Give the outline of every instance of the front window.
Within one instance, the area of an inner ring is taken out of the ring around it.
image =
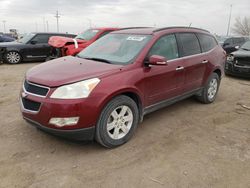
[[[76,39],[87,40],[87,41],[90,40],[95,36],[96,36],[96,34],[100,31],[96,29],[90,29],[86,31],[85,32],[80,34],[75,37]]]
[[[245,50],[250,51],[250,41],[248,41],[244,43],[241,47],[241,49]]]
[[[151,38],[151,35],[144,35],[124,34],[108,34],[91,45],[77,55],[78,57],[88,59],[98,60],[109,63],[116,64],[127,64],[131,62],[139,53]]]
[[[18,42],[26,44],[28,42],[36,35],[34,33],[30,33],[26,35],[22,38],[18,40]]]

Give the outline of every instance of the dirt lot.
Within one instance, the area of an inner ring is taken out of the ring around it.
[[[37,64],[6,65],[0,65],[0,170],[0,187],[86,187],[166,187],[171,188],[188,187],[192,188],[221,187],[250,187],[250,111],[239,104],[250,106],[250,81],[227,77],[223,80],[219,94],[215,103],[208,105],[201,104],[192,99],[186,100],[146,116],[131,141],[123,146],[112,150],[105,149],[93,142],[87,143],[76,143],[57,138],[37,130],[29,125],[23,120],[19,111],[18,96],[24,74],[27,69]]]

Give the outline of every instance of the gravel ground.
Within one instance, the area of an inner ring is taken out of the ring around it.
[[[106,187],[110,188],[117,187],[151,187],[162,187],[175,188],[188,187],[193,188],[222,187],[243,188],[250,187],[250,110],[245,107],[250,107],[250,81],[231,77],[225,77],[222,82],[219,94],[216,101],[212,104],[208,105],[201,104],[191,98],[180,102],[146,116],[144,120],[140,125],[131,141],[120,147],[112,150],[103,148],[94,142],[72,142],[52,136],[40,131],[29,125],[22,119],[19,109],[18,96],[24,74],[28,69],[37,63],[28,63],[16,65],[0,65],[0,170],[0,187],[53,187],[75,187]]]

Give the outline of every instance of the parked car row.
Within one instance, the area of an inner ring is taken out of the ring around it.
[[[20,93],[20,102],[23,118],[28,122],[38,128],[56,135],[79,140],[85,140],[94,139],[103,146],[113,148],[126,143],[133,135],[138,125],[143,119],[144,115],[194,95],[201,102],[207,104],[214,102],[220,86],[220,82],[224,74],[224,66],[226,59],[226,53],[211,34],[205,30],[188,27],[169,27],[167,28],[138,28],[117,30],[100,38],[75,56],[67,56],[52,60],[34,67],[26,73],[22,89]],[[28,44],[32,43],[34,37],[30,37]]]
[[[73,38],[77,35],[70,34],[58,33],[30,33],[21,39],[14,41],[10,42],[6,42],[0,43],[0,61],[1,61],[12,64],[16,64],[21,62],[24,61],[28,62],[29,61],[45,61],[46,59],[50,54],[51,48],[48,44],[48,41],[51,36],[65,36]]]

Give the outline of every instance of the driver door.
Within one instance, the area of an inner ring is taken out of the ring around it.
[[[50,35],[48,34],[38,34],[29,41],[25,50],[25,56],[29,59],[35,60],[46,59],[50,52],[50,45],[49,47],[48,42]]]
[[[167,60],[167,65],[163,66],[157,65],[153,65],[149,67],[144,67],[145,83],[145,89],[147,105],[148,106],[170,99],[177,96],[181,94],[184,80],[184,71],[183,60],[179,58],[179,53],[178,51],[176,38],[174,34],[170,34],[164,36],[157,40],[149,52],[148,57],[152,55],[159,55],[165,57]]]

